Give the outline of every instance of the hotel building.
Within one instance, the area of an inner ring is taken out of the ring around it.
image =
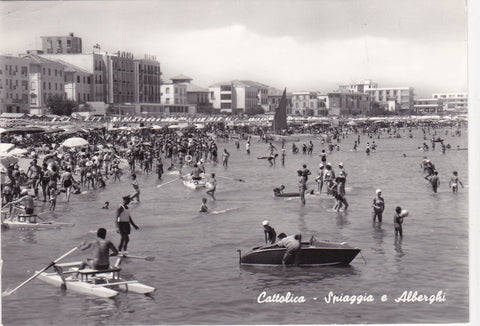
[[[443,99],[446,105],[445,109],[446,113],[468,113],[468,93],[433,93],[431,98],[438,99]]]
[[[219,109],[221,112],[234,113],[248,113],[261,107],[266,113],[269,109],[268,102],[268,86],[257,82],[245,80],[235,80],[233,81],[219,83],[209,86],[210,97],[210,101],[215,109]]]
[[[5,55],[0,55],[0,114],[5,112],[10,113],[29,113],[29,108],[30,100],[29,93],[30,89],[29,66],[29,61],[22,58]]]
[[[73,32],[66,36],[41,36],[42,42],[42,49],[45,54],[69,54],[82,53],[82,39],[79,37],[75,37]]]

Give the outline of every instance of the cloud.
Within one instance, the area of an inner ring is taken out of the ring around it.
[[[261,35],[253,32],[243,25],[237,24],[220,28],[186,31],[164,35],[155,43],[151,40],[149,44],[156,44],[151,49],[158,56],[167,77],[181,73],[189,75],[196,80],[202,80],[208,84],[225,80],[238,79],[251,79],[281,88],[285,86],[297,90],[315,90],[332,91],[338,84],[353,82],[366,78],[370,78],[385,86],[406,86],[427,85],[440,91],[446,88],[459,91],[466,89],[466,42],[450,43],[440,42],[422,43],[410,40],[368,36],[337,40],[321,40],[309,42],[301,42],[291,37],[280,37]]]

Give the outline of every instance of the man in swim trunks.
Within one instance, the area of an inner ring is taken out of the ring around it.
[[[201,180],[201,170],[195,162],[194,167],[191,173],[193,181],[194,180]]]
[[[111,241],[105,239],[107,231],[103,228],[99,228],[97,232],[97,240],[91,242],[87,244],[83,243],[81,244],[80,249],[83,251],[93,246],[93,259],[89,259],[85,261],[80,265],[79,270],[83,269],[88,266],[93,269],[98,270],[108,270],[110,266],[109,257],[118,255],[118,251]],[[113,253],[110,255],[110,249]]]
[[[129,240],[129,235],[131,230],[130,223],[137,231],[139,228],[133,221],[131,217],[129,212],[128,205],[130,202],[130,196],[123,196],[123,204],[121,204],[117,210],[116,218],[115,222],[116,222],[117,231],[121,236],[121,240],[118,248],[121,252],[122,249],[126,251]]]
[[[14,201],[9,202],[8,205],[13,205],[21,203],[24,205],[20,206],[16,206],[15,205],[14,210],[20,211],[24,210],[25,214],[30,215],[34,215],[34,203],[33,198],[32,196],[28,194],[28,190],[27,189],[23,189],[20,194],[20,198]],[[13,210],[10,216],[11,218],[13,215]]]

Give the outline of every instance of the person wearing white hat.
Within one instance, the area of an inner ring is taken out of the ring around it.
[[[378,217],[378,222],[382,223],[382,215],[385,207],[385,203],[383,198],[381,189],[377,189],[376,192],[376,196],[374,197],[372,206],[373,208],[372,217],[373,215],[373,221],[375,222]]]
[[[265,242],[267,245],[269,241],[272,245],[273,244],[276,242],[276,233],[274,228],[270,226],[269,222],[270,221],[266,220],[261,224],[263,224],[265,237]]]
[[[14,206],[10,216],[10,219],[13,215],[13,210],[20,211],[20,212],[24,211],[25,214],[30,215],[34,215],[34,204],[33,197],[29,194],[27,189],[23,189],[20,194],[20,198],[14,201],[9,202],[8,205],[15,205],[21,203],[23,204],[20,206]]]

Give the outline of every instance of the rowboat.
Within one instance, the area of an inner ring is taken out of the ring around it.
[[[344,242],[340,243],[335,243],[327,241],[318,241],[313,236],[309,242],[302,242],[300,250],[297,258],[299,266],[318,266],[341,265],[349,265],[361,250],[361,248],[353,247]],[[256,247],[246,254],[242,255],[239,249],[240,265],[271,266],[275,266],[282,265],[282,261],[286,248],[273,246]],[[293,264],[295,257],[291,257],[287,262],[287,266]]]
[[[36,231],[39,230],[55,229],[59,229],[63,227],[72,227],[76,224],[70,223],[63,223],[52,221],[38,221],[36,215],[18,215],[18,217],[10,219],[5,219],[1,224],[2,228],[5,229],[30,230]]]
[[[274,191],[274,197],[300,197],[300,193],[296,192],[298,193],[275,193]]]
[[[204,188],[206,187],[206,183],[205,179],[196,180],[190,179],[184,179],[183,182],[183,184],[187,187],[191,189],[197,189]]]
[[[79,293],[106,298],[111,298],[119,294],[118,290],[143,294],[148,294],[154,292],[155,288],[138,282],[137,280],[126,280],[120,277],[120,267],[113,267],[107,270],[79,269],[81,262],[72,262],[70,263],[58,263],[53,266],[56,272],[43,272],[38,275],[39,279],[45,282],[63,288],[61,289],[71,290]],[[63,272],[64,267],[69,269]],[[78,278],[74,275],[78,273]]]

